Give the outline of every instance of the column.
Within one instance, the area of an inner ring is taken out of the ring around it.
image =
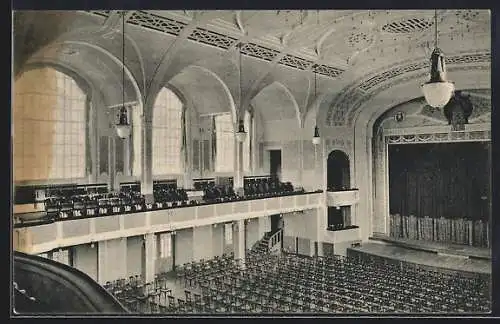
[[[315,245],[316,241],[311,239],[309,240],[310,242],[310,252],[309,256],[314,256],[315,254]]]
[[[156,247],[156,235],[153,233],[149,233],[144,235],[144,248],[143,253],[144,253],[143,276],[145,282],[153,282],[155,277],[155,266],[157,254]]]
[[[304,187],[303,171],[304,167],[304,142],[302,138],[303,131],[301,129],[300,135],[298,151],[299,160],[298,177],[299,182],[298,185],[301,185],[299,186]]]
[[[235,192],[241,195],[243,195],[243,185],[244,187],[243,178],[243,142],[240,142],[236,140],[236,164],[234,180],[234,188]],[[244,139],[247,140],[249,139]]]
[[[115,144],[115,133],[114,135],[115,130],[111,128],[111,132],[108,138],[108,169],[109,177],[108,190],[112,192],[117,191],[115,190],[120,189],[116,187],[116,163],[115,159],[116,155],[115,153],[116,149]]]
[[[184,114],[185,118],[185,123],[182,127],[186,137],[186,146],[185,148],[186,152],[182,152],[186,155],[181,157],[184,162],[184,168],[183,185],[184,189],[192,188],[193,168],[193,162],[192,160],[193,156],[192,152],[193,148],[192,149],[193,143],[193,138],[191,130],[191,126],[192,120],[190,114],[190,108],[185,108]]]
[[[98,244],[98,264],[97,279],[98,283],[102,285],[106,283],[107,280],[108,282],[108,277],[106,273],[106,262],[107,246],[106,241],[100,241],[96,244]]]
[[[126,278],[127,274],[127,242],[126,238],[112,239],[114,240],[98,241],[98,283],[103,284],[109,281]]]
[[[145,197],[146,203],[151,203],[154,201],[153,192],[152,162],[152,126],[145,113],[141,118],[142,126],[142,158],[141,187],[141,192]]]
[[[244,270],[245,266],[246,251],[245,228],[245,224],[244,220],[240,220],[236,222],[235,236],[233,240],[234,241],[235,249],[235,259],[240,259],[241,261],[240,265]]]
[[[213,237],[213,225],[204,225],[206,226],[193,227],[193,260],[199,260],[203,259],[206,260],[210,259],[214,256],[213,249],[213,243],[212,245]]]
[[[323,239],[322,234],[325,230],[327,223],[326,221],[327,217],[327,208],[318,208],[316,209],[317,221],[317,239],[316,239],[318,246],[317,255],[319,256],[323,256],[323,242],[322,244]]]

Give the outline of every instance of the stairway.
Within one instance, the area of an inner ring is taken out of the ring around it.
[[[264,253],[268,253],[270,249],[269,248],[269,239],[271,236],[271,232],[266,232],[263,237],[263,238],[258,241],[252,246],[251,250],[255,252]]]
[[[273,232],[269,231],[264,234],[263,238],[258,241],[252,246],[251,250],[255,252],[262,253],[280,252],[281,250],[281,242],[270,248],[270,240],[276,232],[277,231]]]

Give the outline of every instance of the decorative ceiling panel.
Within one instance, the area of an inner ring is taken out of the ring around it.
[[[92,14],[104,17],[109,17],[109,16],[111,12],[111,10],[93,10],[89,11],[86,11]]]
[[[335,78],[337,77],[344,72],[344,70],[332,67],[325,65],[315,65],[313,69],[314,72],[333,78]]]
[[[413,17],[415,18],[396,20],[398,21],[393,21],[382,26],[382,31],[390,33],[402,34],[418,32],[423,31],[427,29],[433,25],[433,22],[429,19],[421,18]]]
[[[225,49],[227,49],[235,43],[237,39],[232,37],[213,32],[202,28],[196,28],[191,34],[188,39],[200,42],[209,45]]]
[[[310,66],[311,66],[313,62],[312,61],[303,59],[296,56],[290,55],[285,55],[280,61],[279,63],[285,65],[299,69],[304,70],[305,70]]]
[[[250,56],[262,59],[268,61],[272,61],[279,53],[279,51],[268,48],[252,43],[247,43],[242,46],[241,51],[242,53],[247,55]]]
[[[135,11],[127,21],[129,23],[151,29],[170,34],[174,35],[178,35],[181,31],[186,25],[185,23],[164,17],[155,15],[151,13],[143,11]]]

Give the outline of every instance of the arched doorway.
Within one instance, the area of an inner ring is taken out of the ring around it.
[[[334,150],[329,154],[327,162],[327,187],[328,191],[341,191],[350,189],[350,173],[349,158],[345,152],[338,150]],[[350,214],[350,206],[340,206],[338,207],[328,207],[328,218],[327,222],[329,230],[339,230],[351,227]]]
[[[350,189],[349,157],[342,151],[338,150],[334,150],[329,154],[327,162],[327,187],[329,191],[336,191]]]

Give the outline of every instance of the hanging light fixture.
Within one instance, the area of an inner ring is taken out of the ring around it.
[[[319,133],[319,129],[317,125],[315,125],[314,132],[314,137],[313,135],[312,141],[313,145],[317,146],[318,145],[321,143],[321,139]],[[314,95],[315,100],[317,99],[317,95],[316,76],[316,65],[313,66],[314,78],[314,91],[315,97]]]
[[[431,66],[430,81],[422,85],[422,90],[426,100],[429,105],[435,108],[442,108],[448,103],[454,92],[454,84],[446,79],[445,59],[444,54],[438,47],[438,33],[437,10],[435,10],[434,20],[435,34],[435,47],[431,56]]]
[[[124,31],[125,23],[125,12],[122,12],[122,106],[118,115],[119,120],[117,124],[115,125],[117,134],[120,138],[124,139],[129,137],[131,132],[131,127],[128,121],[128,116],[127,109],[125,105],[125,63],[124,59],[125,53],[125,29]]]
[[[241,112],[242,100],[242,76],[241,55],[241,48],[243,44],[244,43],[239,43],[237,46],[239,50],[239,79],[240,77],[239,84],[239,109]],[[238,127],[238,131],[236,133],[236,137],[237,141],[241,143],[245,141],[247,135],[245,131],[243,119],[239,119]]]

